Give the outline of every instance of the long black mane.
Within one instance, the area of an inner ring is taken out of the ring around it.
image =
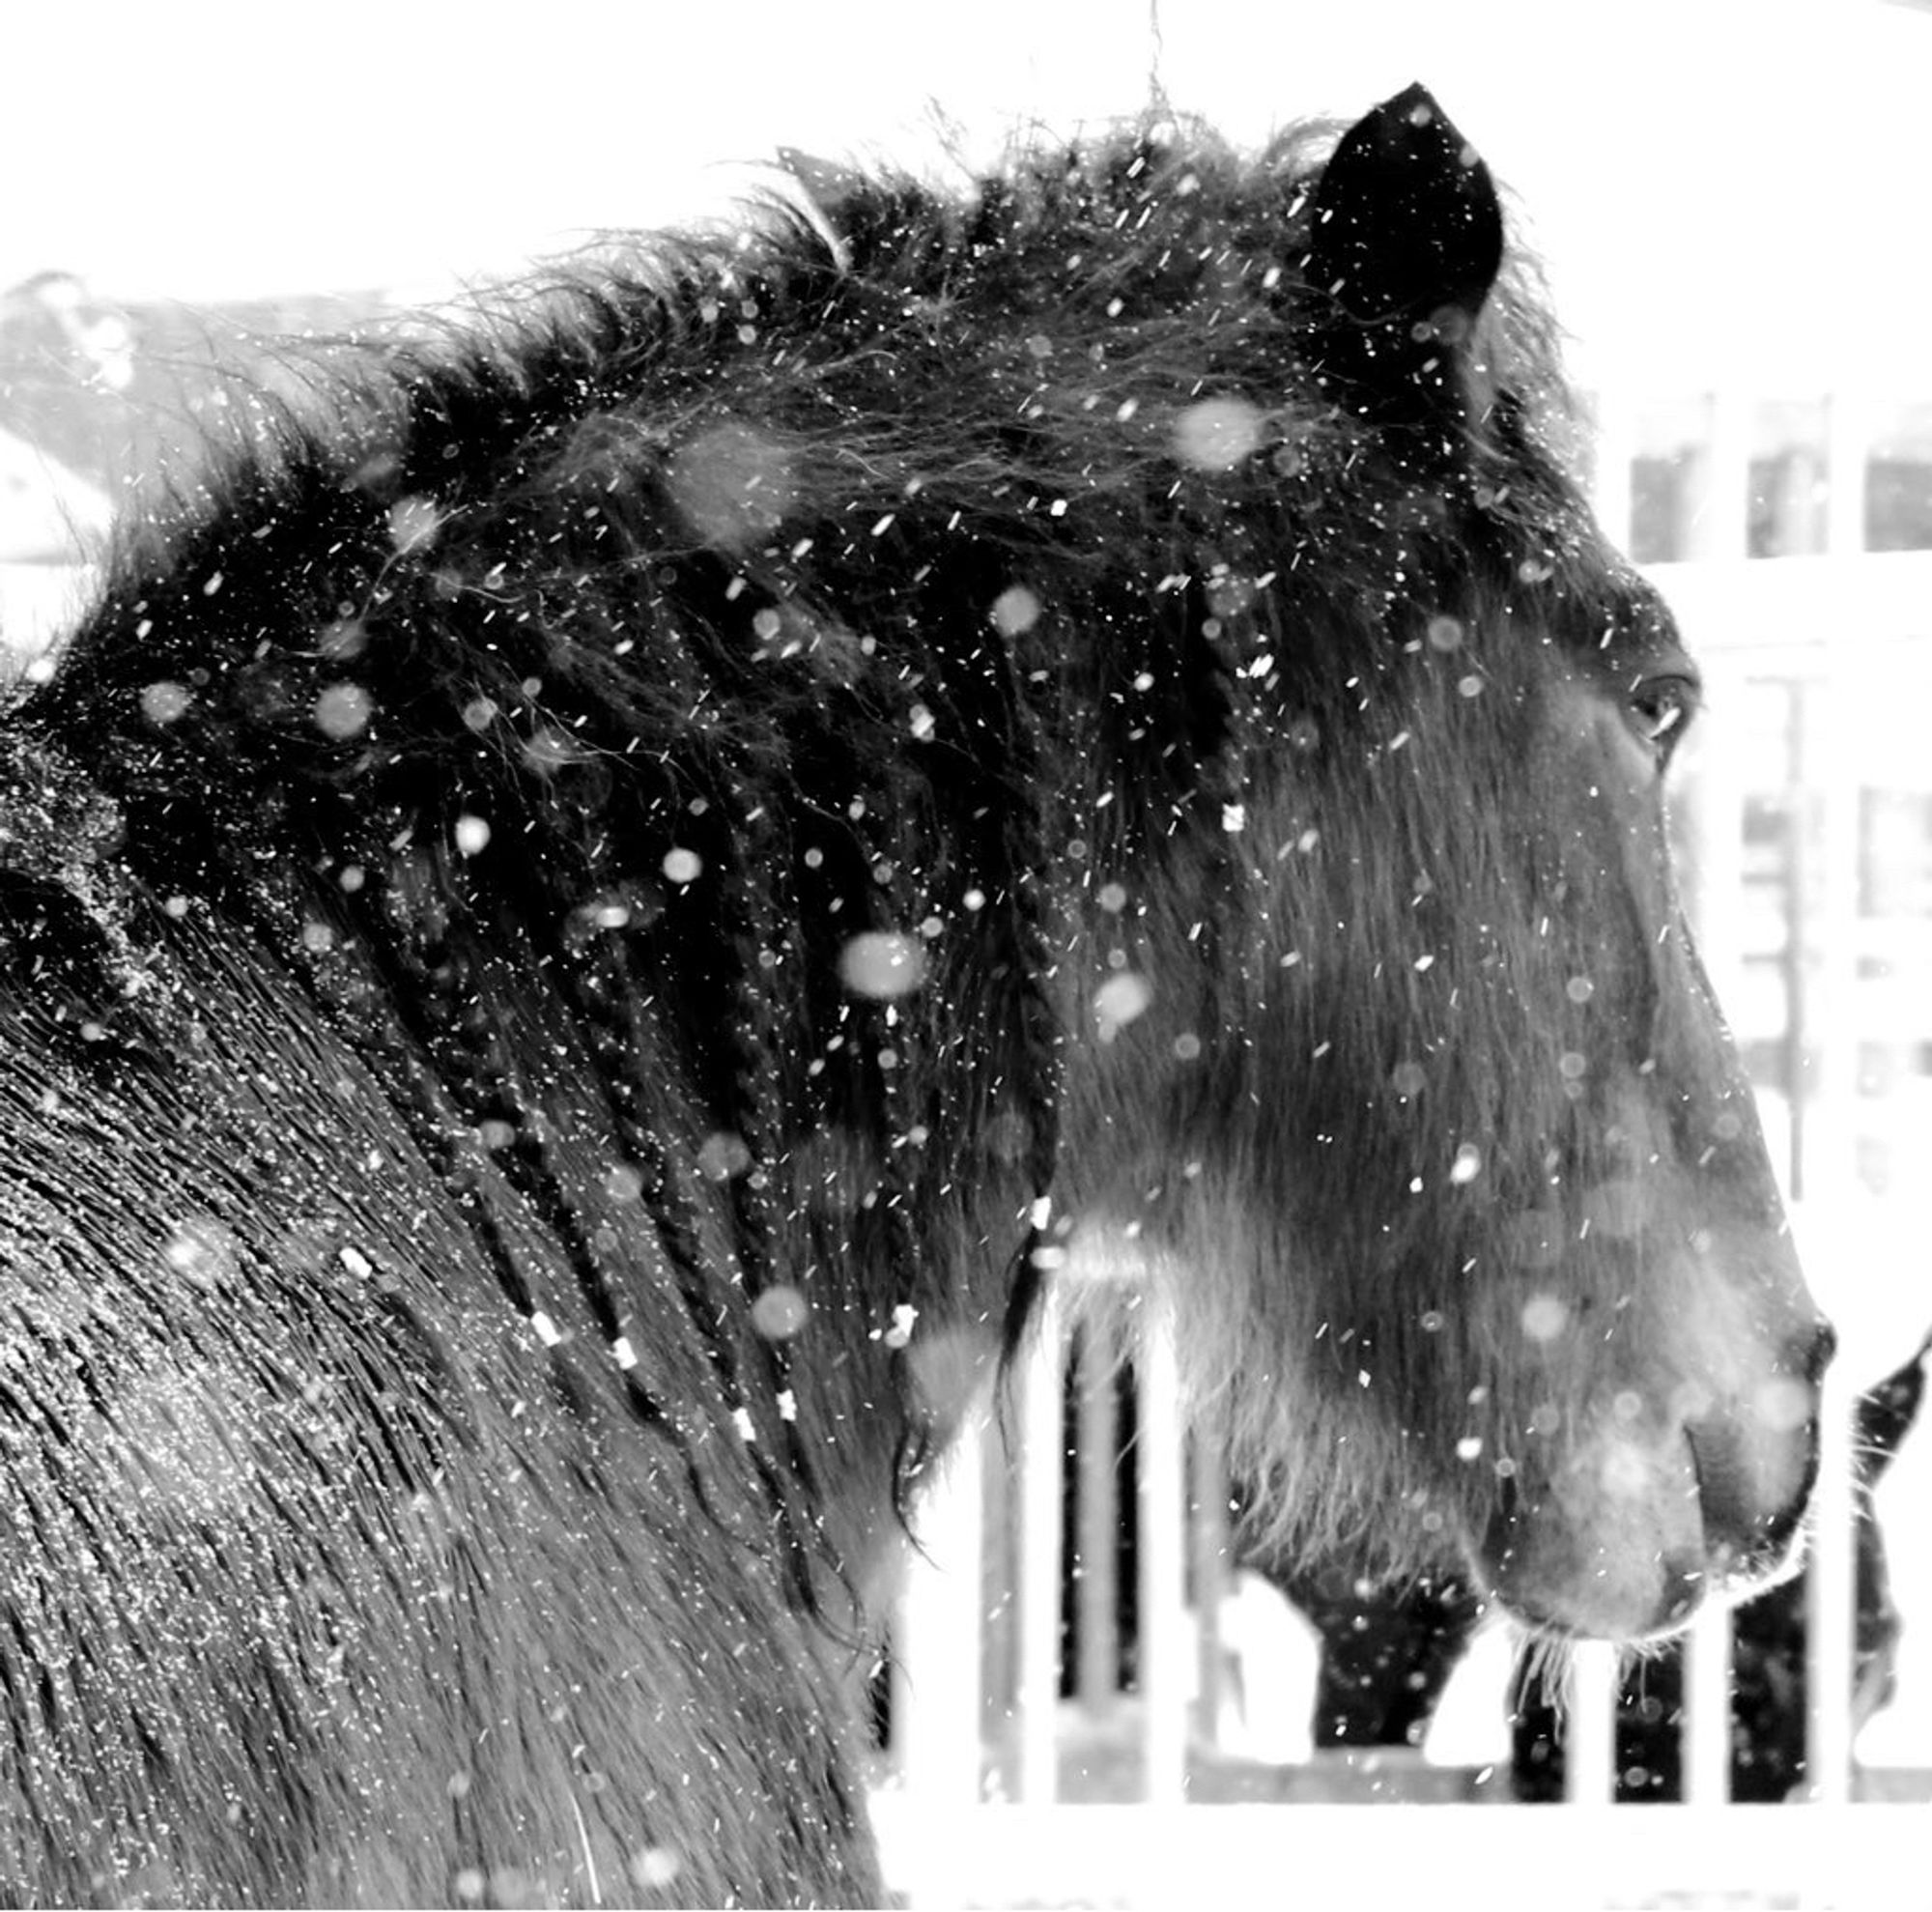
[[[977,1224],[951,1190],[1011,1186],[1011,1233],[977,1251],[1016,1270],[1009,1343],[1053,1248],[1042,1230],[1058,1166],[1062,948],[1044,918],[1044,893],[1074,859],[1091,889],[1165,839],[1198,839],[1207,891],[1241,881],[1226,834],[1264,699],[1321,732],[1350,672],[1323,668],[1324,616],[1288,624],[1268,553],[1387,600],[1410,568],[1480,522],[1499,595],[1577,502],[1542,430],[1564,407],[1550,337],[1532,296],[1493,297],[1477,360],[1508,477],[1452,506],[1417,488],[1405,522],[1364,514],[1362,464],[1390,450],[1310,379],[1282,380],[1327,292],[1299,280],[1320,137],[1291,134],[1251,164],[1194,129],[1142,128],[1087,151],[1034,155],[963,205],[908,182],[841,184],[809,215],[778,194],[748,235],[675,241],[497,302],[488,324],[318,355],[311,404],[259,395],[238,442],[136,516],[96,612],[23,715],[120,804],[147,908],[218,908],[303,954],[316,990],[350,1020],[372,986],[402,1013],[420,1145],[457,1192],[518,1309],[550,1320],[493,1218],[492,1178],[506,1180],[564,1244],[588,1320],[619,1345],[627,1309],[555,1131],[571,1127],[515,1026],[533,978],[550,984],[662,1248],[665,1282],[794,1536],[815,1517],[810,1463],[789,1419],[786,1342],[760,1329],[759,1297],[810,1294],[813,1313],[934,1307]],[[837,956],[868,931],[931,973],[916,995],[853,993]],[[640,1358],[626,1376],[637,1412],[687,1441]],[[897,1442],[916,1457],[923,1422],[900,1377]],[[1082,760],[1108,767],[1105,793],[1058,773]],[[711,1275],[719,1249],[734,1272],[726,1307]]]

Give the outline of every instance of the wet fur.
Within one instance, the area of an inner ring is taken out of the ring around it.
[[[1327,287],[1300,280],[1321,142],[1294,134],[1250,163],[1195,128],[1141,128],[1078,155],[1030,154],[966,203],[901,182],[842,182],[805,218],[768,207],[744,239],[664,242],[502,301],[470,323],[324,351],[131,523],[93,614],[5,724],[6,1424],[1,1868],[10,1890],[43,1897],[422,1900],[460,1895],[873,1902],[878,1895],[840,1697],[900,1495],[975,1373],[1081,1234],[1126,1242],[1176,1287],[1182,1355],[1205,1408],[1219,1405],[1284,1545],[1363,1538],[1395,1561],[1428,1558],[1495,1515],[1495,1477],[1450,1460],[1473,1410],[1501,1456],[1551,1390],[1582,1420],[1619,1374],[1668,1362],[1646,1339],[1528,1365],[1500,1222],[1542,1185],[1549,1148],[1586,1168],[1600,1146],[1559,1086],[1565,1020],[1549,1007],[1627,902],[1611,876],[1560,906],[1564,839],[1522,863],[1565,767],[1523,785],[1563,685],[1605,699],[1670,640],[1655,603],[1602,545],[1559,453],[1573,427],[1545,316],[1520,266],[1491,294],[1440,396],[1378,420],[1319,369],[1362,342]],[[860,930],[905,935],[925,952],[923,985],[892,1002],[847,989],[840,956]],[[1528,882],[1560,929],[1531,948],[1417,890],[1432,870],[1437,898]],[[1099,1043],[1091,1003],[1119,959],[1153,981],[1148,1016]],[[1208,399],[1236,401],[1241,455],[1179,456]],[[1613,1307],[1632,1267],[1611,1255],[1580,1272],[1579,1306]],[[1511,985],[1448,1005],[1414,962],[1469,980],[1501,962]],[[1481,1188],[1441,1181],[1466,1134],[1494,1137]],[[1655,1019],[1649,968],[1604,980],[1616,1008]],[[781,1290],[810,1306],[796,1339],[767,1331]]]

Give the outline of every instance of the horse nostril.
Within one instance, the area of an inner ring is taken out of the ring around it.
[[[1697,1608],[1704,1596],[1708,1581],[1703,1561],[1666,1556],[1661,1563],[1663,1583],[1660,1593],[1654,1625],[1658,1631],[1672,1631]]]
[[[1498,1477],[1496,1493],[1496,1518],[1505,1529],[1515,1525],[1521,1511],[1521,1497],[1517,1481],[1512,1474]]]
[[[1806,1382],[1815,1387],[1821,1383],[1826,1370],[1835,1354],[1838,1341],[1835,1329],[1827,1319],[1818,1317],[1814,1331],[1807,1344],[1802,1371]]]
[[[1686,1426],[1708,1556],[1722,1579],[1742,1572],[1754,1574],[1783,1558],[1800,1526],[1815,1477],[1818,1462],[1815,1418],[1794,1417],[1769,1433],[1764,1425],[1725,1417]],[[1794,1394],[1802,1390],[1798,1381],[1787,1379],[1780,1385]]]

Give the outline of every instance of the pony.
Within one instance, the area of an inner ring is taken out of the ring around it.
[[[1223,1421],[1279,1546],[1363,1542],[1391,1564],[1454,1549],[1506,1605],[1552,1631],[1639,1638],[1784,1568],[1812,1467],[1814,1382],[1830,1344],[1792,1254],[1748,1095],[1674,900],[1662,784],[1698,686],[1663,604],[1604,541],[1562,457],[1573,420],[1548,321],[1484,164],[1420,87],[1343,133],[1299,129],[1245,159],[1204,129],[1151,121],[1071,152],[1028,151],[965,197],[800,161],[736,232],[691,232],[579,262],[471,317],[304,349],[130,516],[93,608],[0,720],[0,1147],[1,1891],[62,1900],[876,1902],[881,1893],[853,1742],[853,1675],[924,1472],[1074,1254],[1131,1256],[1168,1307],[1199,1413]]]

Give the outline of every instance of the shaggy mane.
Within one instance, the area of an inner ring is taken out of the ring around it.
[[[1335,699],[1320,622],[1284,630],[1275,595],[1243,590],[1271,552],[1319,552],[1324,575],[1375,585],[1407,526],[1362,507],[1367,471],[1397,497],[1381,435],[1316,387],[1297,341],[1330,299],[1299,276],[1326,132],[1292,130],[1249,161],[1200,129],[1145,123],[1085,148],[1029,151],[964,199],[904,180],[802,179],[751,208],[743,231],[658,239],[492,298],[470,318],[292,355],[192,479],[173,478],[127,523],[98,605],[18,721],[67,749],[124,810],[128,855],[150,895],[237,912],[300,958],[341,1015],[377,988],[399,1003],[436,1078],[415,1111],[423,1146],[489,1231],[488,1178],[504,1175],[566,1242],[590,1317],[615,1342],[629,1305],[596,1241],[590,1165],[565,1158],[525,1005],[550,978],[606,1104],[597,1118],[656,1216],[677,1316],[777,1467],[764,1482],[803,1554],[822,1497],[790,1423],[785,1348],[753,1330],[747,1305],[774,1287],[811,1292],[816,1309],[955,1308],[965,1263],[1010,1267],[1007,1346],[1017,1342],[1044,1264],[1061,1128],[1064,947],[1044,885],[1094,791],[1050,792],[1040,763],[1093,759],[1119,797],[1082,844],[1091,873],[1182,834],[1214,835],[1257,728],[1252,660],[1278,657],[1273,708],[1320,710]],[[1551,330],[1523,266],[1491,299],[1474,354],[1490,402],[1475,451],[1498,591],[1523,559],[1570,561],[1551,530],[1583,515],[1559,455],[1571,415]],[[931,973],[917,1000],[854,1003],[826,956],[868,931],[923,950]],[[898,1362],[890,1422],[907,1468],[945,1415]],[[516,1305],[536,1307],[514,1247],[490,1248]],[[705,1298],[721,1251],[740,1291],[726,1321]],[[709,1187],[689,1167],[721,1135],[732,1169]],[[676,1437],[671,1411],[636,1382],[639,1413]],[[485,1140],[488,1164],[447,1134],[452,1117]],[[953,958],[971,917],[980,955]]]

